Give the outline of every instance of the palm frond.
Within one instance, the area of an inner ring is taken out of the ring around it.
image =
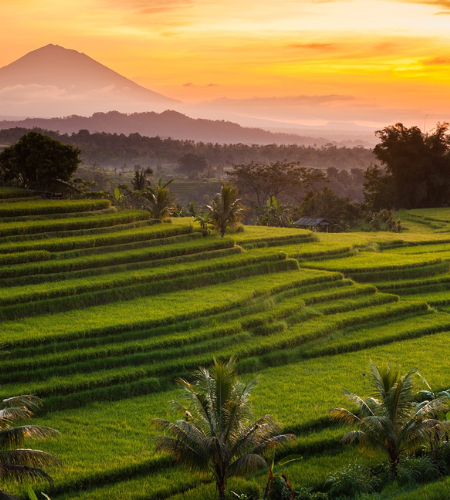
[[[23,446],[26,439],[45,439],[54,437],[60,434],[57,430],[48,427],[28,425],[26,426],[21,426],[5,429],[0,432],[0,450],[8,450]]]
[[[337,420],[342,423],[353,425],[356,425],[360,423],[361,419],[351,411],[344,408],[335,408],[329,411],[331,417]]]
[[[6,492],[5,491],[0,489],[0,500],[20,500],[19,498]]]
[[[61,466],[62,462],[59,458],[52,454],[40,450],[28,449],[17,449],[13,450],[5,451],[0,452],[0,464],[11,464],[24,465],[33,467],[56,466]]]
[[[245,475],[253,472],[259,469],[267,467],[267,463],[261,455],[257,454],[246,454],[232,463],[228,468],[226,476],[227,478],[237,476]]]
[[[366,400],[347,390],[344,390],[346,397],[352,402],[358,405],[360,411],[363,416],[370,415],[374,414],[374,409],[378,406],[377,401],[373,398],[369,398]]]
[[[6,464],[0,463],[0,478],[4,480],[12,480],[18,483],[31,480],[32,481],[42,479],[47,480],[53,487],[53,481],[51,477],[46,472],[39,468],[35,467],[31,467],[26,465],[14,464]]]
[[[42,405],[42,400],[38,397],[34,395],[22,395],[20,396],[15,396],[2,400],[0,404],[1,409],[9,408],[22,407],[27,408],[30,412],[34,412],[39,409]]]

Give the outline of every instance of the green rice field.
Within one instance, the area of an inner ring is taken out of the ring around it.
[[[0,397],[35,393],[44,399],[44,407],[32,422],[60,430],[59,438],[39,443],[39,447],[62,457],[64,468],[50,470],[56,484],[52,492],[43,481],[34,489],[48,492],[53,500],[164,500],[204,500],[216,498],[215,486],[208,476],[200,476],[176,466],[170,457],[155,451],[155,430],[148,424],[153,417],[175,419],[168,402],[180,397],[174,382],[177,377],[188,377],[197,367],[210,365],[213,358],[237,357],[239,373],[245,380],[259,376],[253,399],[255,417],[270,413],[298,438],[278,456],[300,454],[303,459],[282,468],[292,484],[322,490],[329,475],[353,461],[372,462],[339,442],[344,430],[329,419],[328,409],[346,404],[343,388],[365,395],[369,388],[365,375],[370,361],[400,363],[404,372],[416,366],[434,389],[450,388],[448,364],[435,361],[448,358],[450,335],[450,234],[445,234],[450,209],[413,210],[402,214],[406,231],[400,234],[378,232],[334,234],[313,233],[308,230],[245,226],[242,231],[222,237],[204,234],[191,218],[177,218],[168,223],[153,222],[145,211],[117,211],[104,200],[35,200],[21,192],[0,190],[0,342],[5,353],[0,378]],[[450,480],[445,479],[409,490],[387,490],[374,498],[447,498]],[[267,474],[266,470],[229,482],[229,490],[261,496]],[[24,486],[5,485],[23,499],[28,498]]]

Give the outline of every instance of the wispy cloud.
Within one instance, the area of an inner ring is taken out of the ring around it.
[[[420,4],[433,6],[438,9],[442,9],[444,10],[439,10],[434,14],[439,15],[450,15],[450,0],[396,0],[402,2],[400,3]]]
[[[338,48],[338,45],[334,43],[293,43],[288,45],[288,47],[298,49],[302,49],[323,50],[327,51],[331,50],[334,50]]]
[[[104,4],[110,7],[113,3],[127,10],[133,10],[141,14],[159,14],[177,9],[191,6],[194,4],[194,0],[112,0],[101,0]]]
[[[449,66],[450,64],[450,57],[433,57],[435,58],[426,59],[422,60],[421,63],[426,66]]]
[[[220,85],[216,83],[210,83],[206,85],[198,85],[191,82],[187,82],[189,83],[185,83],[181,86],[186,87],[194,87],[198,88],[205,87],[219,87]]]
[[[308,95],[286,96],[260,97],[256,97],[245,99],[238,99],[222,98],[211,101],[212,104],[230,105],[239,104],[249,105],[256,108],[267,107],[286,106],[290,107],[293,106],[301,107],[308,106],[324,106],[339,102],[346,102],[355,100],[355,97],[350,95],[344,95],[330,94],[328,95]]]

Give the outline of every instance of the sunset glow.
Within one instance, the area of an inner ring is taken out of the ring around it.
[[[123,75],[156,92],[190,103],[221,99],[221,105],[240,100],[242,109],[249,115],[262,106],[267,108],[267,118],[286,121],[313,122],[344,120],[360,123],[383,124],[395,121],[423,125],[426,114],[430,123],[450,118],[449,80],[450,12],[449,2],[433,0],[390,1],[380,0],[331,1],[321,0],[258,0],[220,2],[216,0],[82,0],[72,3],[49,0],[3,0],[0,9],[2,20],[0,66],[5,66],[32,50],[51,43],[82,52]]]

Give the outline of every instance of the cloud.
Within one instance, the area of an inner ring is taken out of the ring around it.
[[[195,3],[194,0],[115,0],[111,2],[111,0],[103,0],[102,2],[105,6],[110,7],[112,3],[113,3],[127,10],[131,9],[141,14],[147,15],[160,14],[177,9],[191,6]]]
[[[26,85],[18,84],[18,85],[7,87],[0,89],[0,102],[29,102],[34,100],[38,100],[67,98],[67,92],[65,89],[61,89],[55,86],[48,85],[46,86],[34,84],[30,85]]]
[[[405,3],[409,3],[427,5],[434,6],[441,9],[445,9],[434,13],[437,15],[450,15],[450,0],[399,0],[400,2]]]
[[[265,97],[256,97],[248,99],[236,99],[224,98],[207,101],[194,105],[198,115],[212,119],[224,118],[239,122],[238,117],[245,117],[247,125],[254,120],[254,126],[258,126],[258,120],[268,120],[286,123],[290,123],[294,126],[309,121],[316,121],[368,122],[386,124],[402,121],[406,123],[412,122],[423,115],[423,111],[419,109],[403,109],[380,105],[375,100],[363,99],[350,95],[327,94],[329,95],[308,95]]]
[[[197,85],[191,82],[187,82],[189,83],[185,83],[181,86],[186,87],[195,87],[199,88],[204,87],[217,87],[221,85],[214,83],[210,83],[206,85]]]
[[[272,97],[257,97],[242,99],[219,98],[212,101],[206,102],[203,104],[211,104],[223,106],[243,105],[254,108],[263,108],[304,107],[310,107],[334,105],[337,103],[346,103],[355,100],[355,97],[350,95],[344,95],[330,94],[328,95],[307,95]]]
[[[333,43],[292,43],[294,44],[289,44],[288,47],[298,49],[303,49],[324,50],[326,51],[330,50],[334,50],[338,48],[338,45]]]
[[[426,59],[421,61],[422,64],[426,66],[434,66],[443,65],[447,66],[450,65],[450,57],[433,57],[435,58]]]

